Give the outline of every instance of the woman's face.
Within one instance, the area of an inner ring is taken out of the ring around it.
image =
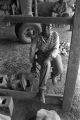
[[[49,34],[49,37],[52,32],[50,31],[53,31],[52,28],[53,30],[52,25],[51,23],[48,27],[47,25],[46,32],[48,36]]]
[[[50,23],[48,26],[48,23],[45,27],[44,31],[43,29],[43,34],[45,37],[49,37],[52,29],[52,25]]]

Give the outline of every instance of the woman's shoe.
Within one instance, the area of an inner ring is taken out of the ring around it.
[[[39,92],[37,93],[36,97],[39,98],[42,103],[45,103],[45,90],[40,88]]]

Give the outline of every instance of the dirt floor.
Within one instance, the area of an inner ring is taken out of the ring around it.
[[[29,62],[29,51],[30,45],[28,44],[21,44],[16,37],[14,32],[14,28],[6,27],[8,28],[2,27],[4,28],[0,28],[0,73],[3,74],[15,74],[19,72],[26,72],[30,70],[30,66],[31,66]],[[12,120],[23,120],[32,119],[33,116],[35,116],[37,110],[41,108],[51,109],[55,109],[59,114],[61,116],[62,120],[80,120],[80,87],[78,83],[79,83],[79,79],[80,73],[78,73],[78,80],[77,80],[75,92],[72,104],[71,109],[69,113],[66,113],[62,112],[60,108],[57,108],[52,105],[46,105],[48,106],[43,105],[40,103],[35,101],[27,100],[22,101],[18,100],[14,100],[14,110],[12,118]],[[52,93],[63,95],[64,93],[64,87],[65,83],[66,75],[67,68],[68,56],[62,56],[64,71],[63,73],[61,82],[60,82],[55,86],[53,86],[51,81],[48,81],[47,86],[48,90],[47,92],[51,94],[54,94]],[[60,41],[70,42],[71,40],[71,33],[69,30],[68,32],[69,26],[67,26],[63,28],[56,28],[60,35]]]

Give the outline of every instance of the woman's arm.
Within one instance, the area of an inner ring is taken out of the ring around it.
[[[51,55],[53,59],[54,58],[58,55],[59,49],[59,34],[57,32],[53,32],[51,37],[52,37],[53,42],[54,46],[50,54],[50,57]]]

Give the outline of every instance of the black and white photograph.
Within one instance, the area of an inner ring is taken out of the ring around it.
[[[80,120],[80,0],[0,0],[0,120]]]

